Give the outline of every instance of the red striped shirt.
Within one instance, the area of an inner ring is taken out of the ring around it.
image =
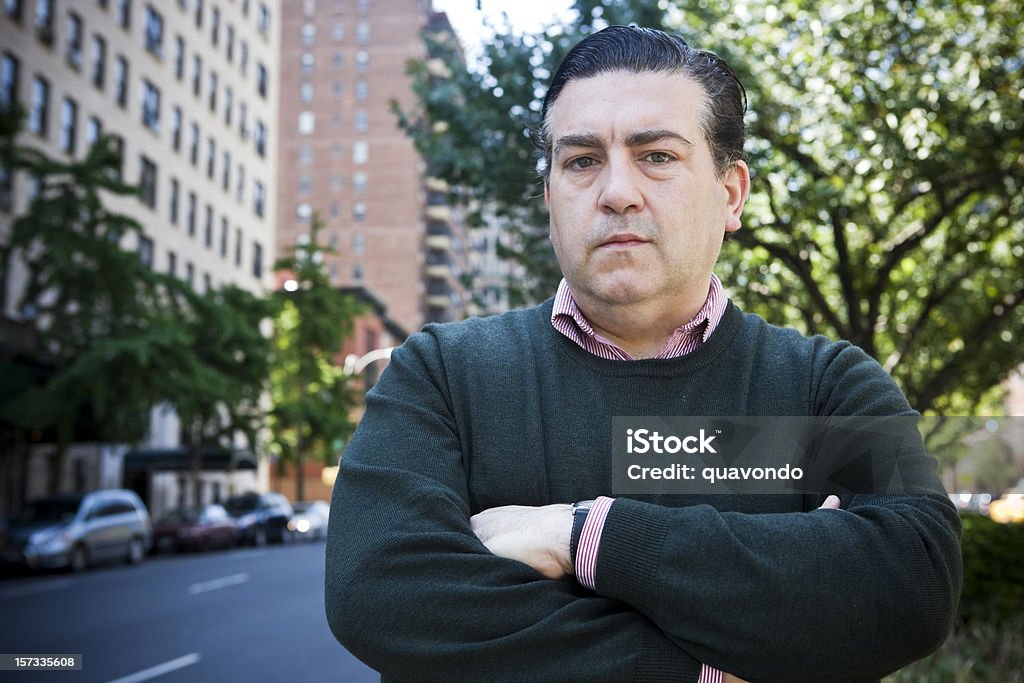
[[[577,305],[566,281],[562,279],[555,297],[551,320],[555,329],[589,353],[608,360],[630,361],[635,359],[615,343],[596,333]],[[727,301],[720,280],[712,274],[706,301],[698,313],[688,322],[676,329],[656,357],[660,359],[677,358],[695,351],[710,337],[720,322],[725,310]],[[603,526],[615,499],[601,496],[594,501],[581,531],[575,562],[576,578],[583,585],[595,590],[597,560]],[[722,683],[723,672],[703,664],[697,683]]]

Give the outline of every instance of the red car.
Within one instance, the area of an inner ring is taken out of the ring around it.
[[[220,504],[209,504],[198,508],[189,508],[172,511],[156,523],[154,530],[154,548],[159,551],[168,551],[172,549],[181,552],[189,549],[202,550],[234,546],[238,539],[238,524]]]

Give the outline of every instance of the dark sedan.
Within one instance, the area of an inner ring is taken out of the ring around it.
[[[238,524],[227,512],[224,507],[218,504],[209,504],[198,508],[188,508],[173,511],[158,521],[154,531],[156,549],[162,551],[175,550],[179,552],[187,550],[206,550],[216,548],[231,547],[238,542]]]

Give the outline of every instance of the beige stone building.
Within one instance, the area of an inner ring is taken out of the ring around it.
[[[410,139],[398,129],[392,101],[408,110],[414,99],[406,69],[407,60],[427,58],[422,32],[426,29],[452,32],[446,16],[433,12],[430,0],[282,0],[280,136],[278,203],[278,244],[283,247],[308,239],[309,223],[314,212],[324,221],[323,237],[335,253],[325,257],[333,283],[341,287],[361,287],[386,306],[386,315],[410,333],[426,322],[456,320],[463,317],[468,298],[460,279],[470,244],[459,212],[446,205],[443,184],[424,178],[424,166]]]
[[[60,158],[81,158],[100,134],[114,134],[123,148],[123,177],[142,186],[141,198],[120,198],[109,207],[132,216],[144,227],[144,237],[123,245],[155,268],[187,280],[199,291],[231,283],[262,293],[272,285],[275,246],[280,34],[281,8],[278,0],[4,0],[0,23],[0,102],[18,101],[27,113],[27,126],[20,141]],[[0,240],[6,239],[12,218],[28,206],[33,190],[31,179],[4,173],[0,190]],[[5,330],[17,330],[23,318],[16,306],[25,274],[16,264],[5,273],[7,298],[0,305]],[[174,415],[155,410],[150,448],[176,448],[178,436]]]

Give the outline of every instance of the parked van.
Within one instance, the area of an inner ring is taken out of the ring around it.
[[[22,563],[34,568],[56,568],[67,567],[77,572],[97,563],[109,561],[125,561],[132,564],[140,563],[149,550],[152,540],[152,524],[147,508],[137,494],[129,490],[109,489],[89,493],[60,495],[29,502],[9,521],[8,541],[2,551],[5,561]]]

